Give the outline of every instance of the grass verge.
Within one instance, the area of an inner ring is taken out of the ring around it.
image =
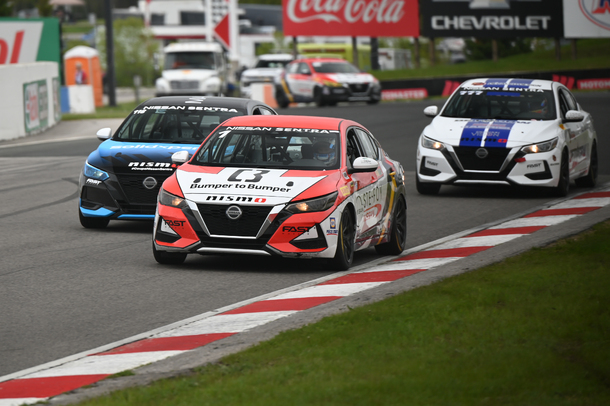
[[[197,369],[192,375],[160,381],[149,386],[128,389],[82,403],[86,405],[297,405],[526,405],[610,405],[610,229],[610,222],[605,222],[580,235],[506,260],[500,263],[334,316],[296,330],[285,332],[246,351],[226,357],[222,362]]]

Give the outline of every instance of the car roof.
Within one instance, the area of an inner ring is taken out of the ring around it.
[[[519,88],[520,87],[527,89],[528,88],[533,88],[545,90],[551,90],[554,82],[553,81],[536,79],[512,78],[476,78],[465,81],[461,85],[461,87],[476,88],[502,87],[506,86]]]
[[[338,130],[340,126],[343,122],[352,122],[341,118],[309,116],[277,115],[278,116],[266,115],[257,115],[255,116],[243,116],[233,117],[225,121],[222,125],[239,126],[272,126],[290,128],[306,128],[321,129]]]
[[[257,105],[263,105],[270,108],[271,107],[262,102],[251,99],[231,97],[218,97],[196,96],[163,96],[149,99],[140,104],[138,108],[145,106],[180,106],[187,105],[192,106],[215,107],[236,108],[247,109]]]
[[[264,54],[259,56],[258,57],[259,60],[290,60],[294,59],[292,55],[290,54]]]
[[[341,62],[348,63],[350,62],[346,60],[341,58],[323,57],[310,57],[308,58],[302,58],[298,59],[298,61],[305,62]]]

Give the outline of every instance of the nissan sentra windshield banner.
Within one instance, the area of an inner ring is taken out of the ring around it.
[[[419,36],[419,25],[418,0],[283,0],[283,27],[285,35],[296,36],[313,36],[317,35],[334,36],[362,36],[385,37]]]
[[[563,14],[561,4],[558,0],[420,0],[420,6],[422,17],[422,35],[431,38],[446,37],[508,38],[520,37],[550,37],[559,38],[563,37]]]

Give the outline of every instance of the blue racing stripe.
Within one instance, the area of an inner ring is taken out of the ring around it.
[[[483,139],[483,135],[486,127],[490,124],[491,120],[476,119],[471,119],[465,126],[462,132],[459,145],[463,147],[477,147],[481,146]]]
[[[529,88],[531,84],[533,81],[533,79],[514,79],[508,84],[508,88]]]
[[[494,78],[486,80],[484,87],[483,85],[484,88],[497,87],[503,88],[510,79]]]
[[[487,147],[496,147],[505,148],[512,129],[516,122],[512,120],[494,120],[489,129],[486,136],[484,146]]]
[[[462,132],[459,145],[461,147],[494,147],[505,148],[512,129],[516,122],[512,120],[489,120],[473,119],[466,124]],[[488,127],[487,134],[484,133]],[[485,134],[485,141],[482,140]]]

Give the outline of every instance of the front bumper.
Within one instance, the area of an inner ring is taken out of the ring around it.
[[[364,84],[345,84],[342,86],[324,86],[322,89],[322,93],[325,100],[330,102],[349,101],[377,101],[381,100],[381,88],[378,86],[374,86],[371,84],[366,83]]]
[[[229,205],[202,205],[188,200],[188,207],[181,209],[158,204],[155,219],[153,241],[157,250],[161,251],[182,252],[192,254],[243,254],[277,256],[292,258],[334,258],[338,233],[336,215],[332,208],[324,212],[301,214],[292,214],[284,210],[284,205],[274,206],[239,206],[244,214],[237,220],[229,220],[225,213]]]
[[[442,150],[424,148],[419,144],[417,152],[417,175],[420,182],[461,185],[472,184],[490,184],[553,187],[557,186],[559,179],[561,153],[559,149],[543,153],[522,155],[519,151],[521,147],[509,149],[501,148],[486,148],[489,154],[484,158],[480,158],[475,154],[479,147],[456,147],[448,146]]]
[[[109,178],[103,181],[92,179],[81,173],[79,181],[79,209],[84,217],[91,217],[127,220],[153,220],[155,212],[157,196],[162,183],[171,174],[119,175],[109,172]],[[144,186],[144,179],[154,178],[156,183],[154,187],[148,188]]]

